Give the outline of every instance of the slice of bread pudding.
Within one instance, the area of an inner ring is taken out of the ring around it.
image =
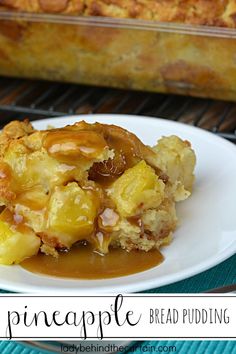
[[[143,144],[135,135],[118,126],[95,123],[89,124],[83,121],[63,128],[40,131],[34,129],[28,121],[14,121],[5,126],[0,135],[0,203],[2,211],[0,217],[0,263],[5,264],[17,263],[40,252],[57,257],[60,251],[68,250],[77,242],[87,242],[98,252],[105,254],[113,247],[120,247],[127,251],[135,249],[147,251],[170,243],[177,223],[175,203],[189,197],[194,180],[195,155],[188,141],[183,141],[176,136],[164,137],[152,148]]]

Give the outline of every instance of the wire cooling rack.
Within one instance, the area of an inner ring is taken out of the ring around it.
[[[213,132],[236,143],[236,103],[172,95],[122,90],[107,88],[102,88],[70,84],[30,80],[7,78],[0,78],[0,124],[2,126],[12,119],[23,119],[27,117],[32,120],[65,115],[96,113],[110,113],[131,114],[158,117],[170,120],[178,121],[203,128]]]

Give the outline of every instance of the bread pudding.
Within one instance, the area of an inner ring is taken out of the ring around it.
[[[98,16],[118,18],[129,18],[151,20],[165,22],[175,22],[215,26],[230,27],[235,28],[236,22],[235,18],[236,6],[236,0],[216,0],[212,1],[208,0],[56,0],[0,0],[0,11],[11,10],[38,13],[48,13],[87,16]]]
[[[235,69],[236,43],[235,39],[236,17],[236,0],[69,0],[0,0],[0,75],[6,76],[76,83],[88,85],[155,92],[169,93],[236,101],[236,73]],[[88,113],[87,106],[82,106],[77,113]]]
[[[74,244],[85,241],[92,250],[104,255],[114,248],[120,248],[128,252],[134,250],[149,251],[170,243],[177,224],[175,204],[190,197],[194,180],[195,154],[189,142],[174,136],[161,138],[154,147],[145,146],[134,134],[118,126],[97,123],[89,124],[83,121],[57,129],[35,130],[29,121],[13,121],[4,127],[0,135],[0,202],[2,211],[0,217],[0,264],[20,263],[25,259],[41,252],[49,256],[57,257],[63,251],[69,251]]]

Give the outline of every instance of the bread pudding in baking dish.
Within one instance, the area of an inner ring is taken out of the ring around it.
[[[190,197],[194,180],[195,154],[189,142],[174,136],[161,138],[154,147],[146,146],[133,134],[118,126],[97,123],[89,124],[83,121],[57,129],[35,130],[28,120],[22,122],[14,121],[5,126],[0,135],[0,202],[1,206],[0,225],[0,264],[20,263],[27,258],[40,253],[56,257],[63,251],[69,251],[72,246],[81,242],[86,242],[92,250],[104,255],[114,248],[121,248],[128,252],[134,250],[149,251],[170,243],[177,223],[175,203]]]
[[[174,22],[203,25],[214,26],[231,27],[235,28],[236,24],[235,16],[236,8],[236,0],[216,0],[212,1],[208,0],[32,0],[0,0],[0,11],[10,10],[34,13],[41,13],[62,14],[82,16],[97,16],[117,18],[129,18],[165,22]]]

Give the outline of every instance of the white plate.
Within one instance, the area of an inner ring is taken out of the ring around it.
[[[178,216],[181,223],[174,235],[174,239],[170,246],[163,249],[165,260],[161,265],[146,271],[133,275],[117,278],[102,280],[71,280],[37,275],[29,272],[18,266],[0,266],[0,272],[1,288],[13,291],[37,293],[49,293],[54,294],[59,293],[76,294],[87,293],[92,291],[97,293],[132,292],[145,290],[165,285],[184,279],[208,269],[225,260],[236,252],[236,147],[227,141],[203,130],[175,122],[153,118],[109,114],[111,115],[97,115],[56,118],[34,122],[34,126],[39,129],[44,129],[49,124],[59,127],[84,119],[88,122],[99,122],[119,125],[135,133],[146,144],[154,145],[157,139],[161,136],[175,134],[185,139],[190,140],[197,156],[196,182],[193,194],[190,199],[178,205],[177,210]]]

